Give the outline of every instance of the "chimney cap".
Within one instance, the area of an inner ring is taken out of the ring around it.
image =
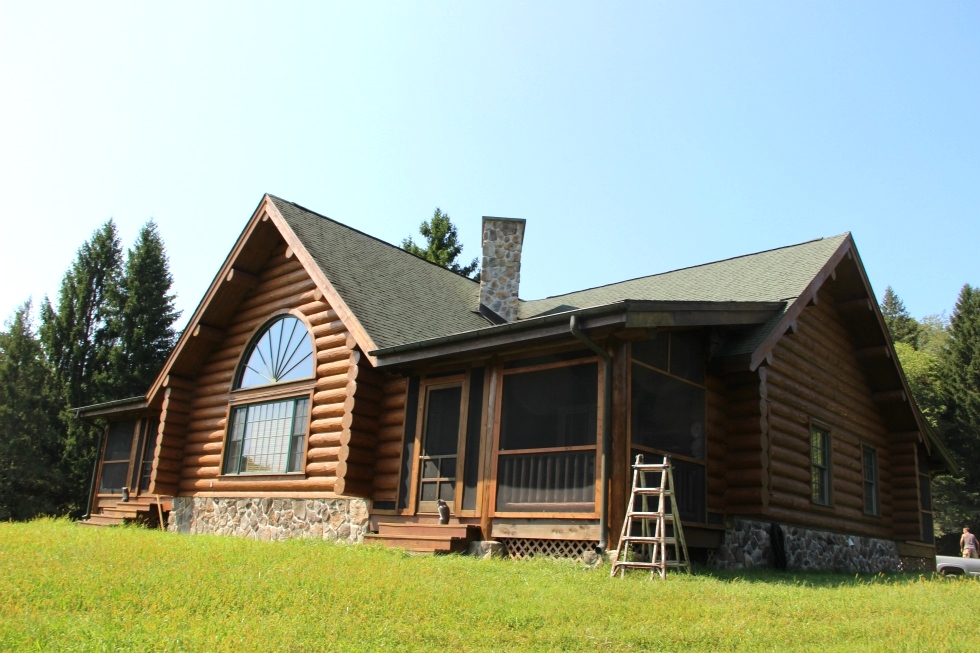
[[[517,222],[525,223],[527,219],[518,218],[514,218],[491,216],[482,216],[484,220],[497,220]]]

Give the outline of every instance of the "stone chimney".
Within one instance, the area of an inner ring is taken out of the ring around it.
[[[518,316],[518,294],[520,279],[521,254],[526,220],[484,216],[482,225],[483,229],[483,251],[480,287],[480,312],[493,321],[515,322]],[[492,313],[487,315],[487,308]]]

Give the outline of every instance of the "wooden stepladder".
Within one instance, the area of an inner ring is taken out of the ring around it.
[[[663,463],[647,464],[643,463],[643,455],[639,453],[633,466],[632,488],[615,561],[612,565],[611,576],[621,571],[624,577],[627,568],[649,568],[652,576],[657,571],[661,578],[666,578],[667,568],[684,569],[689,573],[693,573],[675,497],[672,467],[669,456],[664,456]],[[656,498],[656,510],[651,506]]]

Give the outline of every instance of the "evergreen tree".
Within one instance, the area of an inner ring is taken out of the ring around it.
[[[41,312],[41,344],[58,382],[61,399],[61,471],[65,479],[64,509],[77,514],[83,512],[86,504],[92,470],[101,434],[99,427],[79,422],[67,409],[119,398],[114,376],[104,373],[111,362],[111,353],[118,339],[114,329],[114,308],[111,300],[118,291],[122,268],[122,252],[114,223],[110,219],[100,227],[78,251],[74,262],[62,281],[56,310],[46,299]]]
[[[12,519],[22,520],[45,514],[55,514],[61,507],[60,449],[58,439],[61,425],[58,420],[59,398],[53,373],[47,364],[31,322],[31,304],[29,300],[20,307],[6,325],[6,330],[0,333],[0,521]]]
[[[440,209],[436,208],[430,221],[421,223],[419,231],[426,240],[427,246],[423,248],[416,244],[410,236],[403,240],[402,248],[411,253],[466,277],[478,279],[478,259],[474,258],[470,264],[463,266],[456,262],[464,246],[458,240],[457,228],[452,223],[448,214],[442,213]]]
[[[903,303],[890,286],[887,286],[880,307],[887,327],[894,343],[903,342],[916,349],[918,348],[918,337],[920,329],[919,323],[910,316]]]
[[[950,451],[960,466],[961,477],[940,477],[936,479],[936,499],[942,514],[941,528],[947,532],[959,529],[966,525],[980,526],[980,400],[980,290],[967,284],[962,289],[952,315],[945,344],[940,355],[939,375],[945,408],[940,429]]]
[[[174,307],[175,295],[170,293],[173,281],[164,245],[154,222],[150,220],[141,228],[134,246],[128,251],[124,274],[116,292],[112,297],[113,315],[110,321],[118,341],[112,352],[111,374],[115,377],[102,385],[115,387],[120,398],[144,394],[157,375],[176,340],[174,325],[180,314]]]

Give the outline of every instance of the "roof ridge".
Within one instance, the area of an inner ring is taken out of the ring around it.
[[[544,297],[537,300],[529,300],[530,302],[543,301],[549,299],[555,299],[584,292],[605,288],[643,279],[647,279],[674,273],[708,266],[776,251],[798,247],[830,239],[850,236],[850,231],[832,236],[816,238],[798,243],[725,258],[694,265],[687,266],[652,274],[640,276],[600,285]]]
[[[438,268],[474,283],[480,283],[471,278],[416,255],[400,247],[344,223],[303,206],[295,202],[290,201],[270,193],[265,193],[271,198],[291,205],[296,208],[345,228],[391,248],[403,254],[425,262]]]

